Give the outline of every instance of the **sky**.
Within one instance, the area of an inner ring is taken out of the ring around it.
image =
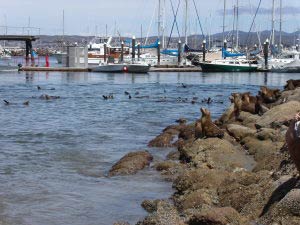
[[[157,35],[157,23],[158,19],[157,12],[158,0],[47,0],[1,0],[0,7],[0,25],[3,26],[8,26],[7,31],[8,34],[21,34],[28,32],[35,35],[39,34],[58,35],[62,35],[63,31],[63,10],[65,22],[64,29],[66,35],[105,35],[107,24],[108,35],[137,36]],[[199,21],[200,19],[204,34],[222,32],[222,25],[224,0],[188,0],[188,34],[200,34],[200,30]],[[238,0],[240,5],[239,30],[248,31],[258,5],[259,1],[262,1],[260,10],[255,21],[254,31],[271,30],[272,0]],[[165,32],[168,37],[171,33],[171,29],[174,19],[174,14],[172,10],[171,1],[175,12],[178,8],[177,22],[180,35],[184,34],[185,0],[160,0],[165,3]],[[300,0],[282,0],[283,10],[283,30],[287,32],[296,32],[300,27]],[[226,30],[232,30],[233,22],[233,6],[236,4],[237,0],[226,0],[226,17],[225,21]],[[276,14],[275,27],[279,30],[279,0],[275,0]],[[178,33],[175,25],[172,36],[177,36]],[[1,26],[0,33],[4,34],[7,30]],[[28,26],[38,28],[34,29],[20,28]],[[194,1],[199,15],[199,20],[194,6]]]

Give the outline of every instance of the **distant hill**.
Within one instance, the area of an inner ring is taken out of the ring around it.
[[[63,40],[67,44],[72,44],[77,43],[77,45],[81,46],[85,45],[91,41],[94,37],[92,36],[66,35],[62,41],[62,36],[56,35],[41,35],[39,40],[33,43],[33,48],[52,48],[56,49],[60,46]],[[254,44],[259,44],[258,35],[259,35],[262,43],[268,38],[270,38],[270,31],[263,31],[258,34],[253,32],[248,34],[247,32],[241,31],[239,33],[239,42],[241,46],[254,46]],[[286,46],[290,46],[295,45],[297,39],[300,33],[298,32],[290,33],[282,32],[282,43]],[[188,37],[188,42],[191,48],[201,48],[202,43],[203,39],[202,35],[192,35]],[[221,46],[222,44],[222,33],[218,33],[211,36],[211,41],[214,45]],[[176,48],[178,41],[178,37],[174,37],[170,39],[170,48]],[[25,43],[15,42],[6,42],[6,46],[16,46],[25,47]],[[231,32],[227,32],[225,33],[228,43],[230,47],[232,38]],[[156,35],[148,38],[149,43],[153,42],[157,39]],[[275,38],[277,44],[279,41],[279,31],[275,31]],[[119,37],[114,39],[115,44],[119,45],[118,41]],[[184,38],[181,38],[181,41],[184,42]],[[122,39],[129,38],[127,37],[123,37]],[[138,38],[137,41],[141,41]]]

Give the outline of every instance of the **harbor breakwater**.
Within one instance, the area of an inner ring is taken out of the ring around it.
[[[295,225],[300,223],[300,189],[299,172],[296,167],[300,162],[298,157],[300,145],[293,133],[295,116],[300,112],[300,88],[299,81],[288,81],[284,89],[280,92],[262,87],[258,94],[261,98],[261,102],[266,108],[264,113],[251,112],[248,107],[237,108],[237,102],[232,99],[233,103],[221,117],[212,124],[208,124],[211,129],[218,129],[223,132],[223,137],[217,137],[217,133],[210,132],[205,135],[203,129],[207,130],[203,123],[207,125],[208,112],[202,109],[202,118],[199,111],[199,119],[188,123],[184,119],[178,120],[179,124],[174,124],[167,127],[155,138],[148,143],[152,147],[166,147],[175,146],[177,150],[168,155],[164,161],[153,163],[153,168],[160,172],[165,179],[173,182],[174,194],[167,199],[145,200],[141,205],[150,215],[136,224],[140,225],[165,224],[185,224],[192,225],[196,224],[221,225],[286,224]],[[118,222],[114,224],[128,224],[125,222]],[[245,103],[245,98],[240,98],[241,102]],[[212,128],[214,124],[218,124],[218,128]],[[285,139],[292,135],[293,140]],[[289,152],[294,151],[291,158]],[[247,106],[251,105],[248,101]]]

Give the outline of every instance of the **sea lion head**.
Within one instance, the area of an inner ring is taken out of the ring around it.
[[[202,108],[200,109],[202,113],[202,116],[210,116],[210,111],[208,109]]]

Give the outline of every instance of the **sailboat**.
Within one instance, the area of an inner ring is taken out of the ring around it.
[[[222,54],[225,58],[223,59],[214,60],[210,62],[201,62],[199,63],[201,67],[203,72],[253,72],[257,71],[258,67],[257,62],[254,60],[248,60],[244,54],[240,53],[231,53],[227,51],[223,48],[222,50]]]
[[[223,26],[223,34],[224,46],[222,49],[222,58],[224,59],[217,59],[212,61],[208,61],[202,62],[199,63],[201,67],[203,72],[253,72],[257,71],[258,68],[257,61],[253,60],[248,60],[244,53],[236,53],[228,52],[225,47],[225,43],[227,43],[225,37],[224,32],[225,34],[225,22],[226,4],[226,0],[224,0],[224,5]],[[238,37],[238,32],[237,35]]]

